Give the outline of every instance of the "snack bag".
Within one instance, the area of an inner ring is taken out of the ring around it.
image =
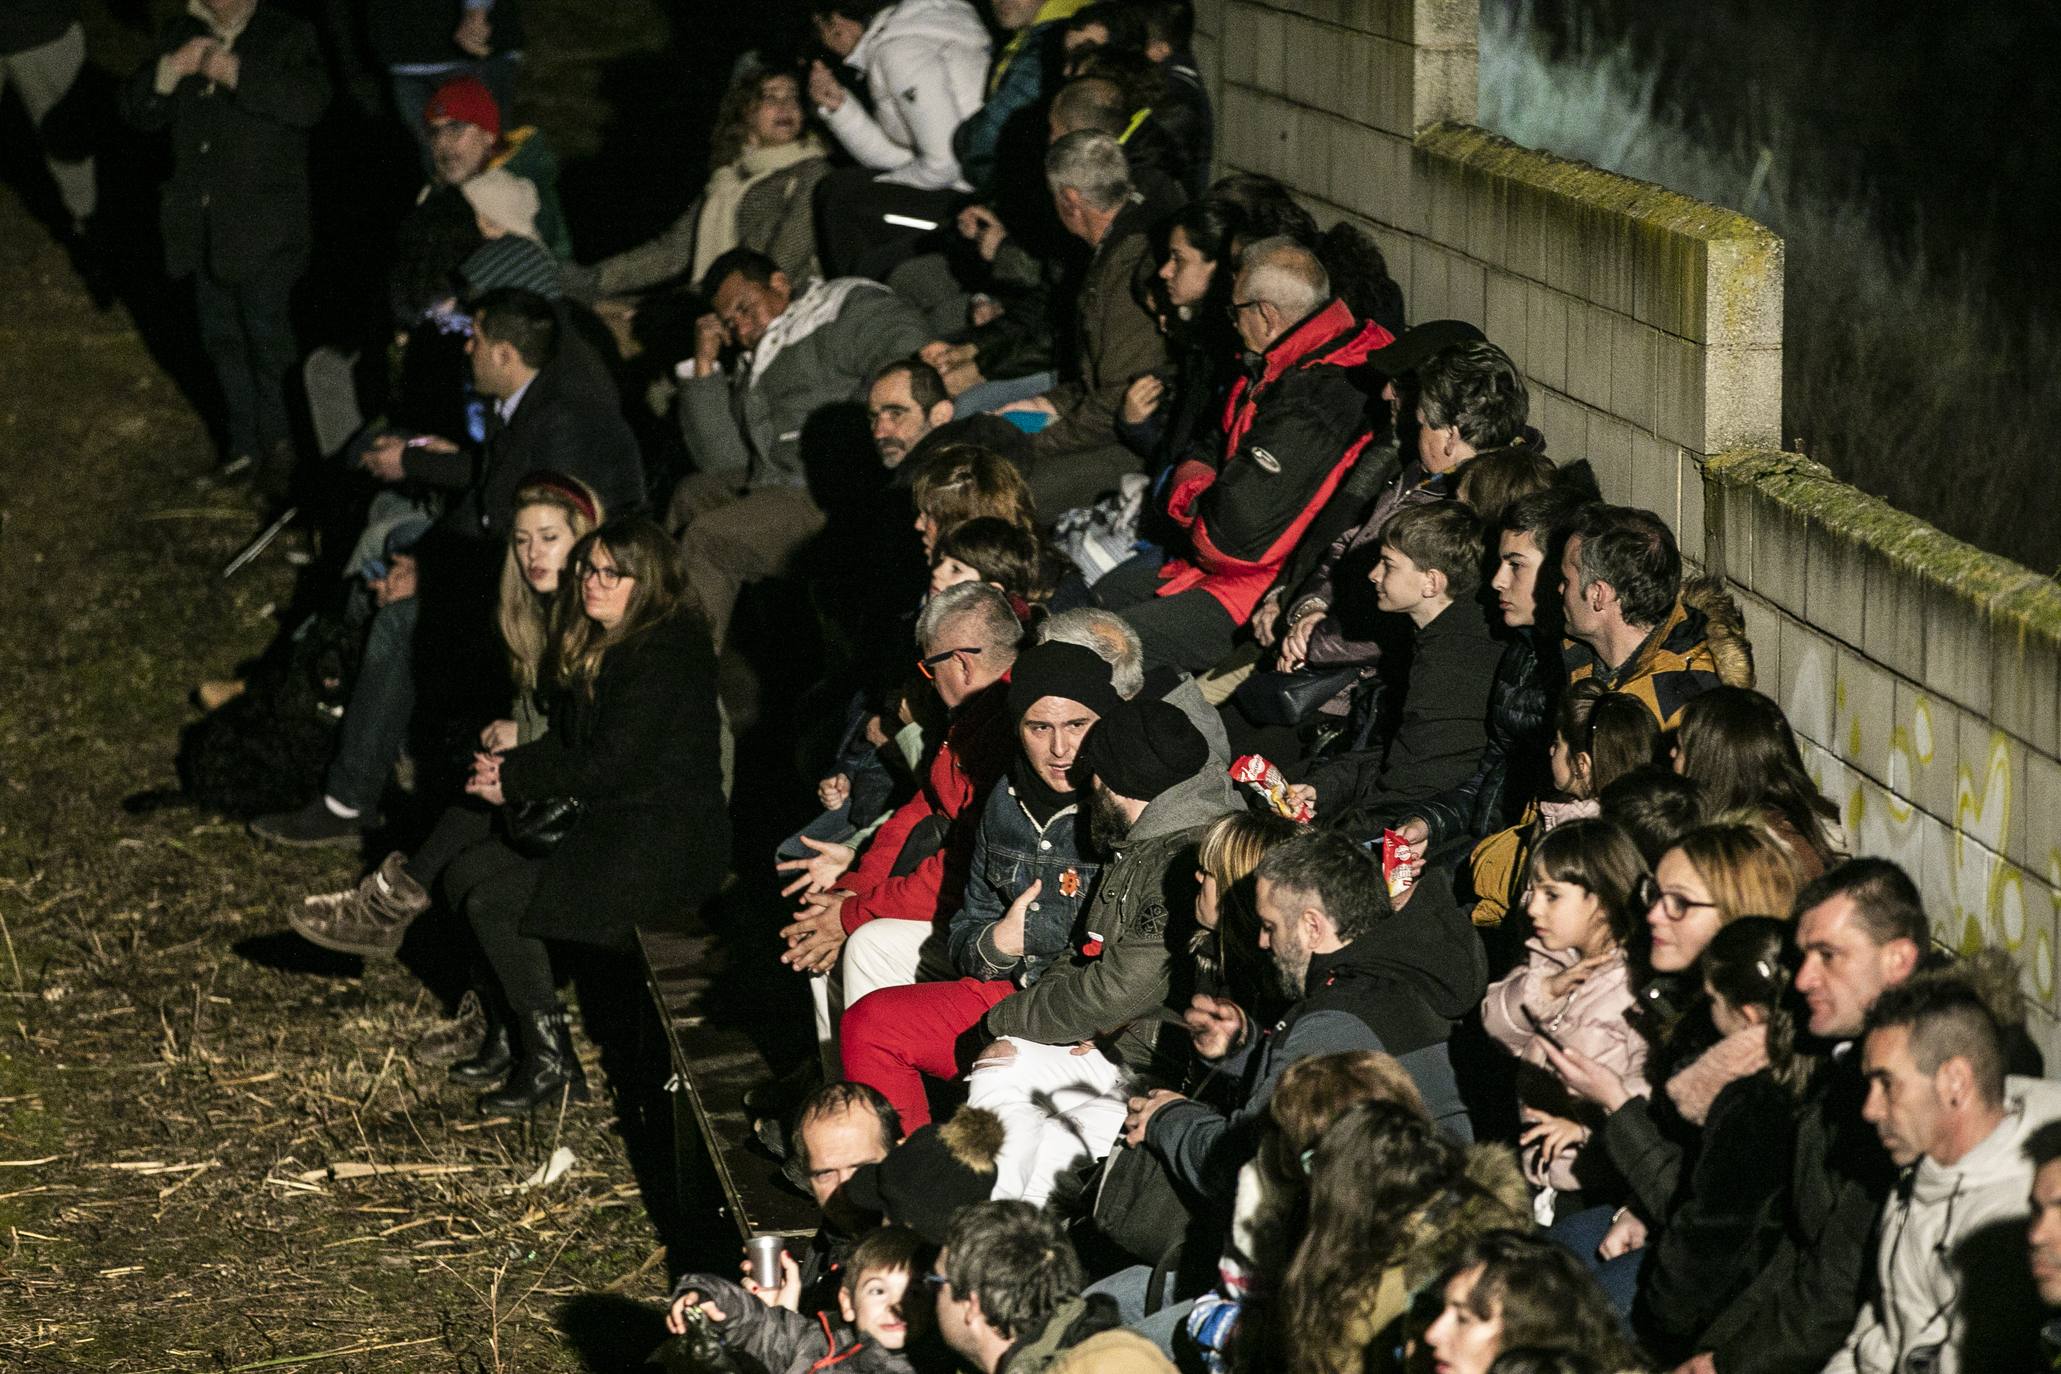
[[[1389,897],[1393,900],[1411,887],[1422,866],[1422,858],[1411,853],[1407,840],[1398,832],[1392,829],[1383,829],[1381,866]]]
[[[1249,753],[1236,759],[1229,770],[1233,781],[1249,786],[1262,797],[1275,812],[1300,824],[1310,824],[1315,812],[1308,802],[1295,799],[1290,794],[1288,781],[1278,768],[1263,756]]]

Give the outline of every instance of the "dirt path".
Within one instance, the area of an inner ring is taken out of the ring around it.
[[[349,857],[262,850],[235,827],[177,810],[132,818],[119,803],[137,789],[170,784],[173,740],[192,713],[185,692],[265,644],[291,573],[276,552],[228,585],[216,571],[252,528],[248,507],[192,489],[210,454],[200,425],[119,312],[95,316],[50,239],[3,188],[0,195],[0,584],[7,588],[0,633],[0,1367],[24,1370],[569,1370],[608,1367],[649,1328],[665,1269],[603,1102],[530,1123],[479,1119],[469,1096],[411,1062],[406,1049],[438,1011],[421,984],[393,963],[292,973],[270,965],[287,902],[356,877]],[[520,1187],[560,1144],[577,1156],[570,1174],[545,1187]],[[400,1166],[392,1175],[340,1177],[365,1164]]]

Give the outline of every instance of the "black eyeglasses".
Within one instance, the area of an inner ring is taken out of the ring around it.
[[[1649,911],[1657,906],[1662,908],[1670,921],[1681,921],[1691,910],[1702,909],[1718,910],[1716,903],[1692,901],[1681,894],[1667,891],[1661,888],[1656,878],[1649,874],[1641,877],[1634,891],[1634,898],[1640,908]]]
[[[918,664],[919,670],[926,679],[933,679],[935,675],[934,669],[957,655],[978,656],[983,650],[978,647],[960,647],[939,652],[919,660]]]
[[[592,578],[604,590],[611,591],[615,589],[625,580],[635,580],[635,574],[625,572],[615,567],[600,567],[583,563],[577,570],[577,576],[582,583]]]
[[[922,1275],[922,1281],[927,1289],[933,1292],[941,1292],[950,1288],[950,1281],[946,1276],[933,1272]]]
[[[1233,301],[1226,306],[1226,312],[1229,317],[1235,324],[1244,311],[1264,305],[1265,301],[1255,300],[1241,302]]]

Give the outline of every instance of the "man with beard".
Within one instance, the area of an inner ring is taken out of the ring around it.
[[[1091,905],[1100,867],[1087,842],[1086,826],[1072,774],[1083,738],[1119,699],[1111,686],[1109,665],[1091,651],[1070,643],[1043,643],[1016,658],[1007,698],[1020,745],[1001,784],[990,791],[975,833],[963,901],[950,918],[947,949],[960,978],[878,989],[853,1004],[841,1019],[839,1038],[846,1078],[878,1088],[893,1102],[907,1131],[931,1120],[923,1077],[955,1078],[965,1071],[960,1042],[992,1006],[1036,981],[1086,940],[1079,918]]]
[[[1133,1145],[1150,1144],[1200,1197],[1231,1198],[1239,1169],[1255,1155],[1274,1087],[1289,1065],[1308,1056],[1363,1051],[1391,1053],[1413,1077],[1434,1120],[1458,1141],[1472,1140],[1471,1127],[1446,1046],[1453,1027],[1485,996],[1487,961],[1478,936],[1454,902],[1445,872],[1430,868],[1392,903],[1377,861],[1339,832],[1311,830],[1267,852],[1255,871],[1261,947],[1269,952],[1280,990],[1292,1004],[1272,1029],[1258,1030],[1244,1010],[1226,999],[1197,995],[1184,1017],[1197,1054],[1237,1087],[1224,1107],[1160,1089],[1130,1100],[1125,1139]]]
[[[1092,777],[1090,839],[1109,856],[1073,957],[1049,969],[1035,984],[989,1008],[981,1024],[996,1040],[978,1055],[969,1082],[969,1101],[1001,1116],[1008,1135],[998,1163],[997,1196],[1043,1201],[1059,1176],[1085,1156],[1101,1158],[1113,1144],[1123,1120],[1127,1074],[1171,1075],[1185,1056],[1185,1039],[1174,1036],[1178,952],[1187,948],[1194,897],[1197,847],[1208,826],[1228,811],[1203,736],[1179,709],[1160,700],[1121,700],[1102,714],[1081,745],[1077,772]]]

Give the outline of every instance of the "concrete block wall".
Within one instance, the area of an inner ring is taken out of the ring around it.
[[[1838,803],[1855,851],[1893,858],[1918,878],[1940,942],[1959,951],[2001,946],[2017,957],[2049,1065],[2061,1065],[2061,777],[2061,586],[2005,559],[1983,553],[1834,479],[1826,468],[1794,454],[1749,451],[1718,456],[1709,464],[1706,500],[1711,513],[1708,565],[1727,577],[1746,614],[1762,686],[1783,703],[1822,791]]]
[[[1220,170],[1264,171],[1291,185],[1325,223],[1348,218],[1374,234],[1405,293],[1411,319],[1469,318],[1512,355],[1532,387],[1533,417],[1557,458],[1588,457],[1612,500],[1655,508],[1672,520],[1686,555],[1729,579],[1746,611],[1762,687],[1785,706],[1821,787],[1840,804],[1856,850],[1898,859],[1922,885],[1942,943],[1962,950],[1999,945],[2018,956],[2050,1064],[2061,1058],[2061,589],[2015,565],[1980,553],[1837,482],[1821,467],[1779,450],[1783,251],[1779,239],[1751,220],[1656,187],[1518,147],[1468,125],[1474,112],[1476,7],[1453,0],[1198,0],[1198,52],[1218,94]]]

